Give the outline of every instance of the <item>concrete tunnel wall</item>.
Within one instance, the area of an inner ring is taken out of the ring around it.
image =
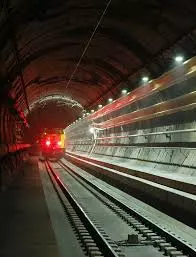
[[[25,154],[25,150],[29,145],[22,142],[23,132],[23,128],[22,122],[18,116],[14,109],[7,104],[1,102],[0,109],[0,165],[0,190],[4,190],[11,182],[16,176],[19,171],[24,159]]]
[[[166,74],[146,85],[133,91],[129,95],[129,99],[134,96],[141,95],[141,91],[148,87],[143,97],[138,97],[125,107],[115,110],[115,102],[107,106],[112,110],[107,114],[107,110],[100,110],[82,119],[68,127],[65,131],[68,139],[67,151],[74,153],[85,153],[91,156],[98,156],[101,158],[107,157],[120,163],[128,163],[130,168],[162,174],[170,172],[172,174],[185,174],[189,176],[196,176],[195,151],[195,137],[196,121],[195,96],[196,73],[192,72],[195,65],[195,58],[189,62],[182,67],[176,69]],[[138,112],[138,116],[135,120],[121,126],[114,125],[110,121],[118,122],[118,118],[124,115],[131,115]],[[93,140],[93,136],[89,131],[89,127],[97,127],[100,129],[102,126],[102,130],[97,130],[97,138],[104,138],[97,140]],[[163,85],[156,91],[150,93],[150,88],[159,84]],[[145,111],[151,107],[153,118],[148,118]],[[165,115],[160,114],[168,109],[171,103],[173,105]],[[127,96],[117,100],[122,103]],[[128,135],[138,135],[144,134],[144,136],[138,136],[128,137]],[[186,132],[174,133],[171,131],[179,131],[181,130]],[[102,116],[98,114],[102,112]]]

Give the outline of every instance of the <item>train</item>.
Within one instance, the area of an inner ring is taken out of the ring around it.
[[[46,128],[45,128],[41,134],[40,139],[40,148],[41,156],[43,156],[45,158],[60,158],[64,155],[66,147],[66,137],[63,129],[57,128],[50,129]]]

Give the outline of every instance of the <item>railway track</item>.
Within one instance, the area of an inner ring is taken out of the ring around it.
[[[147,218],[125,204],[115,197],[108,191],[100,187],[95,181],[97,179],[85,175],[61,161],[57,163],[46,162],[45,165],[53,185],[69,219],[72,224],[77,235],[77,239],[81,241],[82,246],[87,256],[123,256],[127,257],[132,256],[136,257],[151,256],[159,257],[164,256],[179,257],[189,256],[191,257],[196,256],[196,249],[188,243],[183,241],[167,231],[160,227]],[[62,192],[66,198],[66,201],[62,199]]]
[[[48,173],[51,181],[55,190],[68,218],[70,221],[76,233],[77,238],[81,243],[85,253],[85,256],[99,257],[103,256],[116,257],[121,257],[121,255],[116,253],[118,253],[118,249],[113,250],[113,248],[116,248],[116,245],[111,242],[109,244],[106,240],[86,214],[82,208],[77,202],[74,197],[68,189],[57,175],[51,165],[47,162],[45,162],[45,166]],[[66,200],[63,198],[61,192],[63,193],[66,198]],[[60,193],[59,188],[61,191]]]

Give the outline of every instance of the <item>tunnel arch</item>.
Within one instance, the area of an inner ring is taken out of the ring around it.
[[[0,11],[0,46],[1,52],[0,56],[1,100],[1,140],[3,145],[16,144],[15,136],[6,137],[4,141],[2,135],[6,131],[7,135],[15,134],[11,127],[20,127],[21,131],[25,130],[27,122],[33,127],[33,123],[42,119],[41,113],[44,112],[45,116],[50,117],[51,112],[60,117],[58,121],[52,120],[65,127],[82,115],[83,109],[89,111],[97,108],[97,104],[105,104],[109,97],[115,99],[119,97],[121,89],[126,88],[130,91],[140,86],[141,76],[147,74],[153,78],[157,77],[173,65],[173,56],[178,53],[183,53],[186,59],[196,54],[196,29],[195,25],[196,5],[194,0],[179,2],[177,6],[174,1],[144,0],[129,0],[125,1],[113,0],[104,17],[91,44],[68,88],[66,88],[66,84],[69,79],[94,28],[97,21],[106,5],[104,0],[87,1],[83,0],[65,1],[61,0],[11,1],[6,0]],[[73,100],[79,107],[69,108]],[[67,117],[67,122],[60,123],[61,117]],[[30,106],[31,113],[27,115],[28,106]],[[58,97],[54,101],[54,95]],[[59,102],[62,108],[58,107]]]

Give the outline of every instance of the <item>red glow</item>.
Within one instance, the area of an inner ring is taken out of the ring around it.
[[[47,147],[48,145],[49,147],[51,143],[48,139],[46,142]]]

